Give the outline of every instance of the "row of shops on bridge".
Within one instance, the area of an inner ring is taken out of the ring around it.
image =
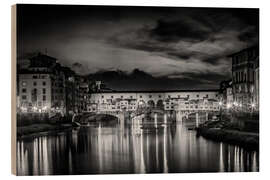
[[[190,92],[186,92],[160,93],[145,93],[141,92],[137,93],[132,93],[128,92],[126,93],[122,92],[108,93],[102,93],[92,94],[91,98],[91,102],[88,107],[88,112],[110,112],[131,111],[135,111],[141,108],[147,108],[163,110],[168,111],[219,111],[220,105],[218,100],[217,91],[203,92],[205,91],[199,92],[200,91],[194,92]]]

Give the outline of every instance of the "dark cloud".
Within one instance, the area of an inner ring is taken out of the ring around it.
[[[163,88],[176,87],[215,87],[220,80],[229,79],[231,68],[231,63],[227,55],[258,43],[259,39],[259,9],[223,8],[193,8],[159,7],[132,7],[110,6],[82,6],[18,5],[18,54],[22,55],[40,50],[48,49],[48,54],[55,57],[65,65],[72,67],[76,72],[83,74],[111,71],[121,70],[129,75],[113,84],[118,85],[122,83],[128,88],[135,88],[136,84],[141,84],[146,87],[151,87],[161,88],[161,83]],[[135,68],[152,76],[151,83],[147,83],[146,78],[139,81],[129,78]]]
[[[157,21],[157,26],[153,29],[151,30],[150,34],[154,39],[155,37],[158,41],[167,42],[176,42],[181,40],[182,41],[197,42],[205,40],[210,36],[211,32],[211,30],[202,26],[199,25],[194,22],[184,21],[181,19],[177,21],[169,21],[161,20],[161,19]]]
[[[238,38],[239,38],[240,41],[247,42],[247,43],[250,42],[258,43],[258,37],[259,39],[258,34],[256,31],[252,30],[251,31],[247,31],[243,33],[239,34]]]
[[[221,81],[227,79],[231,78],[230,77],[230,75],[226,74],[212,73],[214,72],[209,71],[208,72],[202,73],[183,73],[182,75],[190,78],[191,79],[198,79],[202,81],[203,82],[207,81],[208,83],[212,84],[216,84],[217,79],[219,81]]]
[[[217,65],[219,62],[219,58],[215,57],[211,57],[203,59],[202,60],[202,61],[213,65]]]
[[[186,60],[187,60],[193,55],[190,53],[186,53],[172,52],[170,52],[166,53],[170,56],[173,56],[179,59]]]
[[[221,61],[229,60],[225,58],[227,55],[246,47],[251,46],[258,43],[258,20],[258,9],[223,9],[215,8],[211,9],[191,8],[190,11],[182,8],[181,11],[173,11],[173,13],[160,19],[156,19],[154,25],[145,26],[130,32],[128,36],[124,36],[120,33],[114,34],[111,43],[126,48],[140,50],[153,53],[155,55],[169,58],[173,60],[184,61],[186,60],[197,59],[204,63],[215,65],[219,65]],[[201,46],[208,45],[208,49],[204,48],[203,50],[195,49],[190,49],[196,45],[197,45],[201,42]],[[251,23],[248,21],[248,17],[252,17]]]

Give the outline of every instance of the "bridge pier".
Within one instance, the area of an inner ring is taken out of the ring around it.
[[[115,115],[118,119],[118,121],[121,127],[123,128],[124,126],[125,117],[124,113],[119,113]]]
[[[199,114],[200,113],[196,112],[196,127],[199,127]]]
[[[167,114],[165,112],[164,117],[164,123],[166,126],[167,122]]]
[[[176,114],[176,118],[178,122],[183,122],[183,113],[180,111],[179,110]]]

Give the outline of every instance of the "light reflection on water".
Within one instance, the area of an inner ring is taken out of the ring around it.
[[[18,175],[39,175],[62,174],[93,174],[116,173],[146,173],[209,172],[228,172],[259,171],[259,155],[257,151],[247,151],[237,146],[230,145],[223,143],[212,142],[201,137],[196,137],[196,132],[187,130],[186,123],[181,123],[174,125],[168,125],[157,130],[153,130],[141,129],[139,124],[126,125],[120,124],[112,126],[105,126],[101,124],[91,127],[81,127],[80,129],[67,132],[63,132],[56,135],[51,135],[29,139],[19,140],[17,143],[17,171]]]

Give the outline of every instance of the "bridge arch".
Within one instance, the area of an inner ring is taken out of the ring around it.
[[[149,100],[147,103],[147,106],[151,109],[155,108],[155,102],[153,100]]]
[[[164,101],[162,100],[158,100],[156,106],[157,109],[164,110]]]

